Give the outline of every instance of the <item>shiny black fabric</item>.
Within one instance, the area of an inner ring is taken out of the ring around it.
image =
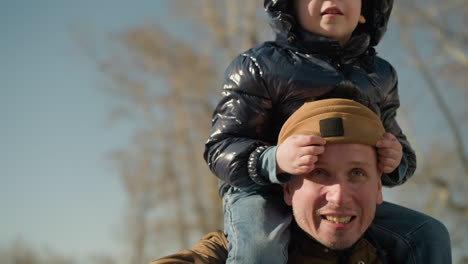
[[[414,173],[416,165],[415,155],[395,119],[399,103],[396,72],[388,62],[376,55],[371,43],[378,41],[385,30],[388,17],[379,23],[382,27],[375,26],[370,33],[357,32],[345,46],[341,47],[337,41],[304,31],[295,26],[293,16],[288,13],[291,8],[287,0],[265,1],[265,7],[271,18],[271,24],[277,36],[275,41],[263,43],[237,56],[226,69],[222,89],[222,97],[214,111],[212,119],[212,128],[205,146],[204,158],[212,171],[220,180],[220,190],[221,196],[227,183],[241,188],[255,184],[249,176],[247,166],[249,155],[260,145],[276,145],[277,137],[281,127],[288,117],[305,102],[331,97],[341,97],[355,100],[366,105],[379,114],[387,131],[397,136],[403,146],[404,156],[401,166],[407,167],[405,175],[400,175],[399,170],[382,177],[383,185],[390,186],[401,184]],[[344,84],[347,88],[337,88],[337,84]],[[371,35],[377,31],[379,35]],[[383,1],[388,4],[393,1]]]

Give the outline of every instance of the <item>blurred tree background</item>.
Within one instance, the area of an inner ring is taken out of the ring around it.
[[[115,256],[92,256],[92,263],[146,263],[155,258],[189,247],[206,232],[222,228],[222,210],[217,191],[217,181],[207,167],[202,157],[204,144],[209,131],[212,111],[221,91],[220,85],[223,72],[229,61],[238,53],[273,37],[260,1],[238,0],[171,0],[171,20],[159,25],[143,25],[105,36],[105,48],[95,45],[99,41],[81,31],[78,38],[87,55],[99,65],[109,95],[115,99],[115,107],[109,115],[110,123],[129,122],[135,127],[131,148],[115,150],[110,156],[119,171],[122,185],[127,195],[127,214],[123,229],[127,246],[126,259],[118,261]],[[468,164],[467,159],[468,89],[467,85],[468,59],[468,33],[467,26],[468,7],[464,0],[408,0],[395,2],[389,31],[377,48],[378,53],[393,64],[400,76],[399,86],[402,105],[399,114],[399,121],[418,155],[418,168],[415,175],[403,186],[387,190],[385,194],[393,201],[424,212],[444,222],[451,233],[454,263],[468,263]],[[71,259],[51,253],[39,258],[36,252],[20,241],[7,252],[0,252],[0,262],[9,264],[58,263],[74,263]]]
[[[171,1],[173,20],[164,25],[142,25],[112,37],[112,49],[97,60],[109,82],[109,93],[120,101],[111,116],[113,121],[125,119],[139,120],[133,140],[133,149],[118,150],[112,155],[120,169],[123,186],[128,194],[127,232],[130,263],[139,263],[188,247],[203,234],[216,228],[222,228],[222,212],[217,192],[217,182],[202,159],[203,145],[209,131],[211,114],[220,92],[220,82],[227,63],[238,53],[262,41],[272,39],[267,17],[259,2],[246,0],[228,1],[201,0],[197,1]],[[461,0],[438,1],[428,0],[424,1],[410,0],[396,3],[391,24],[391,30],[376,50],[391,62],[400,74],[400,92],[402,104],[399,118],[418,154],[419,168],[413,178],[402,187],[394,188],[388,192],[394,201],[422,211],[443,221],[449,228],[458,263],[467,263],[468,235],[466,225],[468,218],[467,178],[468,174],[466,133],[468,112],[466,104],[468,94],[466,74],[468,70],[468,32],[465,26],[468,8]],[[169,24],[182,24],[185,29],[182,35],[173,34]]]

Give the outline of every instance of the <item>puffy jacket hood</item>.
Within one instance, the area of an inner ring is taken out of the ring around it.
[[[362,10],[361,12],[366,19],[366,23],[358,25],[358,26],[355,30],[355,34],[367,33],[370,38],[369,46],[376,46],[386,31],[388,22],[393,6],[393,0],[362,0]],[[293,15],[293,0],[264,0],[264,7],[270,18],[270,23],[274,31],[278,37],[288,40],[288,42],[292,43],[299,31],[295,18]]]

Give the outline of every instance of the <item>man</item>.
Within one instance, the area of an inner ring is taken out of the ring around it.
[[[389,203],[383,203],[382,187],[375,146],[376,142],[381,139],[385,132],[379,117],[368,108],[356,102],[345,99],[328,99],[304,104],[283,125],[278,140],[279,145],[286,139],[292,137],[322,137],[326,139],[325,150],[318,158],[312,171],[304,175],[293,175],[291,180],[282,186],[284,203],[292,207],[295,222],[292,224],[288,263],[426,263],[425,255],[429,255],[430,250],[441,250],[444,263],[450,263],[450,243],[448,233],[438,237],[439,241],[426,241],[418,238],[418,229],[407,229],[408,238],[396,236],[391,231],[379,225],[380,219],[374,219],[377,205],[382,204],[380,209],[384,211]],[[227,257],[227,240],[222,232],[213,232],[204,237],[190,250],[185,250],[171,256],[154,261],[153,264],[177,263],[224,263]],[[398,222],[400,226],[408,216],[399,214],[398,206],[392,205],[393,211],[382,215]],[[414,243],[427,243],[427,247],[420,244],[417,248],[427,249],[427,252],[413,252]],[[411,219],[422,218],[422,214],[410,210]],[[435,220],[422,223],[429,225],[443,225]],[[401,210],[407,214],[409,210]]]

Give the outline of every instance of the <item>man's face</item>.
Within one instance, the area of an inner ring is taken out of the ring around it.
[[[302,28],[308,31],[322,35],[337,40],[343,45],[348,41],[352,33],[357,26],[361,10],[361,0],[295,0],[295,10],[298,21]]]
[[[316,239],[322,244],[333,249],[345,249],[353,245],[362,235],[371,223],[375,215],[376,205],[382,203],[382,187],[380,179],[380,173],[377,168],[377,155],[375,149],[371,146],[359,144],[330,144],[325,146],[325,152],[319,158],[313,171],[303,176],[293,176],[290,182],[283,186],[285,203],[292,206],[295,219],[299,227]]]

